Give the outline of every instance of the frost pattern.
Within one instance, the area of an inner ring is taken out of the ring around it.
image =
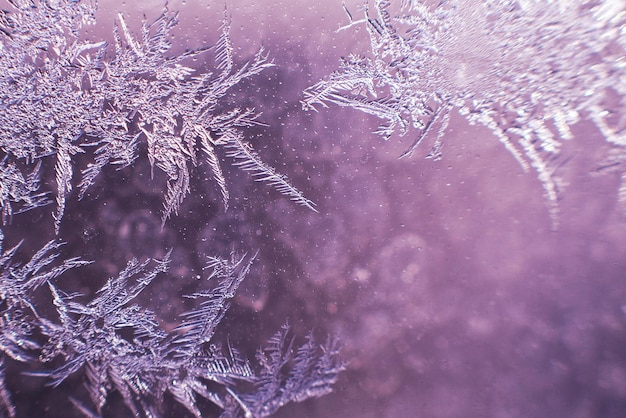
[[[41,319],[33,301],[33,297],[35,290],[57,278],[68,270],[88,263],[77,258],[73,258],[59,262],[57,252],[63,243],[51,241],[44,245],[26,264],[13,261],[19,245],[4,251],[2,247],[4,235],[0,232],[0,302],[0,411],[11,417],[15,416],[15,409],[11,401],[9,392],[4,382],[4,361],[7,356],[12,359],[21,362],[33,361],[36,357],[36,352],[39,348],[39,344],[33,337],[33,333],[39,329],[38,324]]]
[[[217,65],[214,72],[200,73],[184,65],[184,61],[206,52],[207,48],[171,55],[171,28],[177,24],[177,15],[166,9],[153,23],[143,20],[139,36],[133,34],[121,13],[114,28],[114,44],[112,48],[103,41],[85,41],[80,36],[80,27],[94,22],[95,2],[59,0],[51,2],[11,1],[14,11],[0,11],[0,127],[0,146],[9,158],[7,169],[13,170],[15,160],[38,164],[42,160],[55,159],[56,199],[55,225],[58,230],[73,183],[77,154],[88,154],[92,160],[80,175],[79,196],[83,197],[104,167],[111,165],[121,168],[132,164],[144,147],[151,166],[160,169],[167,177],[162,218],[163,222],[178,210],[189,189],[190,169],[203,162],[210,168],[226,205],[229,196],[217,149],[222,148],[245,170],[252,172],[258,181],[266,181],[297,203],[313,209],[313,204],[271,167],[265,164],[244,140],[240,129],[259,123],[253,109],[223,109],[223,99],[235,85],[273,65],[261,48],[249,62],[235,66],[229,32],[229,19],[224,20],[219,41],[215,47]],[[32,199],[24,206],[29,207],[44,203],[32,190],[30,195],[19,194],[13,200]],[[10,207],[4,204],[5,212],[10,215]],[[13,175],[14,184],[20,180]]]
[[[39,362],[48,370],[29,374],[47,377],[50,385],[57,386],[78,371],[84,372],[85,385],[95,411],[77,399],[72,399],[73,404],[88,416],[100,416],[110,393],[116,390],[135,417],[161,417],[163,394],[168,392],[197,418],[203,415],[196,398],[202,397],[220,407],[227,417],[262,417],[270,415],[289,402],[297,402],[329,393],[344,365],[340,360],[337,340],[331,338],[322,346],[317,345],[310,334],[304,344],[296,348],[287,324],[270,340],[268,347],[258,352],[259,372],[231,346],[224,347],[213,341],[214,332],[228,309],[237,288],[248,272],[254,257],[209,258],[206,290],[187,296],[201,301],[195,309],[183,315],[181,325],[169,333],[161,329],[153,312],[138,305],[133,301],[159,275],[166,272],[169,264],[169,254],[162,260],[149,259],[143,262],[133,259],[117,277],[109,279],[92,300],[85,305],[77,300],[83,297],[78,294],[65,294],[52,281],[68,270],[88,263],[75,258],[58,262],[60,242],[49,242],[23,266],[12,262],[17,246],[4,252],[0,261],[0,285],[3,309],[1,320],[0,351],[6,356],[20,362]],[[33,292],[45,284],[49,288],[58,318],[49,318],[39,314],[32,300]],[[15,417],[15,410],[4,382],[3,367],[0,363],[0,406],[8,416]],[[31,337],[35,332],[47,338],[43,346]],[[53,369],[46,364],[57,364]]]
[[[386,139],[396,132],[402,135],[416,131],[414,142],[403,155],[410,155],[422,140],[432,132],[436,136],[429,157],[439,159],[451,111],[455,110],[473,124],[481,124],[490,129],[525,170],[534,168],[542,185],[554,219],[557,212],[558,182],[554,175],[554,161],[564,141],[572,138],[571,126],[583,119],[592,121],[608,142],[623,154],[626,146],[626,120],[622,111],[626,106],[626,79],[624,70],[626,63],[626,3],[622,0],[595,0],[583,1],[561,0],[542,1],[536,0],[429,1],[407,0],[399,2],[375,0],[373,14],[366,0],[362,19],[355,20],[346,7],[350,23],[341,30],[357,25],[365,25],[371,41],[371,57],[351,55],[344,59],[339,70],[305,91],[304,108],[311,109],[331,103],[360,110],[384,120],[377,132]]]
[[[329,337],[325,346],[319,347],[315,342],[312,335],[308,336],[306,342],[294,351],[294,340],[288,336],[289,326],[286,325],[272,337],[267,348],[258,352],[257,358],[262,367],[261,372],[256,382],[257,392],[241,396],[247,408],[247,416],[263,417],[272,415],[281,407],[290,402],[300,402],[312,397],[317,397],[330,393],[339,373],[344,369],[344,364],[338,360],[339,348],[337,340]]]
[[[40,184],[39,175],[41,163],[36,164],[34,170],[25,176],[16,164],[8,162],[6,158],[0,164],[0,204],[2,215],[2,221],[3,225],[7,225],[10,221],[14,213],[17,214],[48,204],[49,202],[46,192],[39,192]]]
[[[208,164],[226,206],[230,197],[221,166],[223,156],[297,203],[315,210],[314,205],[272,167],[268,166],[245,140],[242,129],[260,123],[253,109],[228,108],[226,96],[235,85],[273,65],[261,49],[249,62],[236,66],[229,34],[229,21],[225,18],[215,52],[217,63],[214,72],[198,73],[183,62],[206,52],[208,48],[172,55],[170,31],[177,22],[177,14],[166,10],[152,23],[143,20],[139,35],[133,34],[121,14],[115,26],[113,46],[81,38],[81,27],[94,22],[95,1],[65,0],[8,0],[12,10],[0,10],[0,149],[0,203],[4,224],[15,215],[49,203],[48,193],[39,189],[47,178],[40,172],[53,171],[56,193],[55,229],[57,234],[79,170],[78,195],[82,199],[106,166],[130,167],[144,151],[153,171],[155,167],[167,176],[162,223],[178,210],[189,190],[191,170],[199,164]],[[76,376],[84,377],[85,394],[69,398],[78,411],[89,417],[101,417],[111,393],[118,393],[134,417],[157,418],[165,411],[164,398],[176,400],[194,416],[201,417],[207,401],[222,409],[222,417],[261,417],[273,414],[280,406],[329,393],[343,367],[336,338],[318,346],[311,335],[298,347],[286,324],[257,355],[258,364],[243,357],[234,347],[214,341],[215,332],[255,257],[208,258],[202,290],[186,296],[195,303],[173,330],[163,329],[154,313],[136,301],[150,284],[169,269],[171,250],[163,259],[131,260],[117,276],[109,278],[90,301],[82,294],[64,292],[60,277],[80,273],[87,260],[61,257],[61,241],[50,241],[25,262],[18,245],[3,251],[4,236],[0,230],[0,416],[19,416],[5,380],[5,365],[21,365],[20,372],[44,378],[53,388]]]

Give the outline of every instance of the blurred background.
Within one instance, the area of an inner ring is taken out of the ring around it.
[[[599,170],[610,148],[590,123],[576,124],[575,139],[564,145],[559,173],[563,187],[558,228],[553,228],[541,185],[534,172],[525,173],[492,133],[453,114],[440,161],[424,159],[431,147],[427,142],[410,158],[398,158],[415,139],[409,135],[384,141],[373,133],[380,121],[356,111],[335,107],[307,113],[301,110],[302,91],[337,69],[341,56],[369,52],[369,39],[363,27],[335,32],[349,21],[340,1],[234,1],[227,4],[236,61],[243,63],[262,46],[277,66],[244,83],[229,97],[233,105],[255,107],[266,125],[247,129],[247,137],[264,160],[283,173],[317,205],[319,214],[295,205],[238,170],[225,167],[232,200],[228,211],[224,211],[219,192],[202,165],[193,171],[192,192],[182,204],[180,213],[159,228],[163,179],[151,180],[149,162],[140,158],[131,169],[105,171],[87,199],[69,202],[60,236],[68,242],[67,253],[98,261],[82,269],[82,276],[64,282],[64,289],[92,294],[108,276],[117,274],[130,258],[160,257],[173,247],[171,274],[154,282],[141,301],[157,312],[167,330],[177,325],[177,316],[188,308],[181,296],[193,292],[208,255],[226,255],[233,249],[260,254],[217,335],[250,357],[287,319],[301,338],[311,328],[320,341],[330,332],[340,335],[348,365],[332,395],[283,408],[278,417],[624,417],[626,406],[626,215],[617,202],[619,175]],[[168,1],[168,9],[180,11],[180,23],[174,30],[174,51],[214,45],[225,10],[224,3],[213,1]],[[163,1],[101,1],[97,26],[87,28],[86,38],[110,39],[116,14],[122,11],[133,31],[139,31],[141,18],[155,19],[163,10]],[[52,416],[69,416],[50,407],[49,390],[33,382],[31,388],[15,395],[19,412],[21,403]],[[189,64],[204,71],[213,67],[213,54]],[[13,223],[14,234],[32,227],[35,217]],[[116,409],[114,399],[109,412],[113,417],[131,413]],[[345,2],[355,15],[358,1]],[[186,412],[173,408],[172,416],[182,417]]]

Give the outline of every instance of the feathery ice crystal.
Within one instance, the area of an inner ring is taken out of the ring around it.
[[[5,188],[24,183],[22,177],[31,180],[14,193],[2,192],[3,214],[11,214],[10,201],[23,201],[23,208],[35,207],[45,202],[37,190],[37,170],[26,176],[21,173],[16,162],[35,163],[52,157],[55,161],[56,183],[56,202],[55,225],[58,231],[68,197],[73,188],[74,156],[91,152],[92,160],[82,172],[78,195],[82,198],[106,165],[125,167],[132,164],[142,148],[147,148],[147,156],[152,167],[156,166],[166,174],[167,180],[162,217],[163,223],[178,208],[189,191],[190,168],[204,161],[210,168],[227,206],[228,192],[217,149],[221,148],[241,169],[251,172],[258,180],[267,182],[299,204],[315,208],[285,177],[263,162],[243,137],[241,128],[259,123],[253,109],[223,109],[223,99],[235,85],[273,65],[262,49],[248,62],[238,67],[234,62],[228,19],[224,20],[219,41],[215,47],[217,64],[215,72],[197,73],[183,62],[206,52],[207,48],[185,52],[179,55],[167,54],[171,48],[170,30],[177,24],[177,14],[166,10],[152,23],[143,20],[140,37],[133,35],[121,13],[114,29],[114,44],[112,48],[103,41],[85,41],[80,36],[81,26],[93,22],[95,1],[13,1],[14,11],[0,11],[0,127],[0,146],[7,155],[2,176],[15,172]]]
[[[369,113],[385,121],[377,132],[387,139],[396,132],[401,135],[416,132],[414,141],[404,155],[411,154],[428,133],[437,132],[429,158],[439,158],[451,111],[455,110],[473,124],[481,124],[490,129],[526,171],[533,167],[542,185],[554,219],[557,212],[558,180],[554,175],[554,161],[564,141],[574,137],[570,128],[583,118],[592,121],[607,141],[623,156],[626,146],[626,118],[622,112],[626,107],[626,2],[619,0],[479,0],[429,1],[405,0],[400,3],[384,0],[375,0],[373,14],[366,0],[362,19],[355,19],[345,6],[350,22],[340,30],[357,25],[365,25],[371,41],[370,57],[353,54],[344,59],[340,69],[305,91],[304,109],[312,109],[332,103]]]
[[[227,205],[228,191],[219,160],[228,156],[236,165],[295,201],[314,210],[314,205],[275,170],[264,163],[245,140],[241,129],[259,123],[253,109],[228,108],[226,96],[235,85],[273,65],[262,50],[244,65],[235,65],[227,18],[215,49],[217,65],[214,72],[198,73],[183,63],[209,49],[190,50],[180,55],[171,54],[171,29],[177,22],[177,15],[166,9],[153,23],[143,22],[139,36],[133,35],[121,13],[114,29],[114,47],[103,41],[86,41],[81,35],[81,27],[94,22],[95,0],[8,0],[12,10],[0,10],[0,201],[3,224],[8,224],[13,216],[50,203],[45,186],[51,183],[45,173],[53,173],[56,186],[55,230],[58,235],[79,162],[87,161],[77,187],[82,198],[106,166],[127,167],[145,152],[153,170],[155,166],[167,176],[162,223],[176,211],[190,190],[190,170],[201,162],[208,165]],[[233,346],[216,343],[214,336],[254,258],[233,255],[229,258],[209,257],[200,290],[185,297],[195,302],[174,328],[166,329],[154,312],[136,300],[155,279],[168,271],[172,250],[163,259],[131,260],[116,277],[110,277],[92,297],[63,291],[65,277],[77,277],[88,262],[76,257],[63,259],[60,240],[49,241],[29,259],[25,259],[19,244],[3,251],[4,235],[0,230],[0,417],[16,417],[24,413],[13,403],[7,371],[45,377],[49,386],[60,386],[76,374],[84,378],[86,393],[72,395],[71,403],[87,417],[101,417],[112,393],[117,393],[135,417],[160,417],[165,409],[164,394],[186,408],[192,416],[203,417],[207,401],[220,409],[223,417],[265,417],[289,402],[298,402],[330,392],[343,366],[335,338],[319,346],[311,335],[298,347],[285,324],[257,354],[258,365],[245,359]],[[81,398],[90,398],[92,407]]]

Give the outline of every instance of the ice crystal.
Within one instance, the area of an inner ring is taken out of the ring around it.
[[[134,34],[121,13],[113,30],[113,45],[85,39],[80,28],[95,21],[96,1],[64,0],[8,0],[11,10],[0,10],[0,197],[3,223],[8,223],[13,216],[49,203],[48,192],[39,188],[49,183],[46,173],[54,173],[56,209],[54,215],[56,234],[74,187],[82,199],[107,166],[128,167],[144,152],[153,172],[155,168],[165,175],[162,222],[177,212],[190,187],[192,168],[204,163],[210,169],[226,206],[230,197],[220,161],[224,158],[294,201],[314,210],[314,205],[272,167],[268,166],[244,139],[243,128],[260,123],[254,109],[230,107],[226,97],[237,84],[273,65],[262,48],[247,63],[236,64],[229,34],[229,20],[225,17],[215,50],[215,70],[203,74],[184,64],[209,50],[205,48],[173,54],[171,30],[177,24],[177,15],[166,8],[154,22],[143,20],[139,34]],[[267,416],[283,405],[328,393],[343,365],[339,360],[336,339],[318,346],[311,336],[297,349],[285,325],[266,349],[259,350],[259,366],[244,358],[234,347],[214,341],[215,332],[255,257],[209,258],[201,290],[186,296],[195,305],[180,318],[179,325],[166,331],[153,311],[141,304],[138,298],[155,279],[168,271],[171,251],[162,259],[131,260],[117,276],[109,278],[90,300],[82,294],[65,292],[59,278],[87,262],[77,258],[62,258],[60,241],[49,241],[27,261],[20,261],[19,244],[3,252],[3,236],[0,232],[0,416],[17,416],[21,411],[12,404],[10,386],[5,385],[5,364],[18,364],[19,372],[45,378],[49,386],[60,386],[73,376],[84,377],[86,392],[68,397],[77,410],[90,417],[101,417],[111,394],[118,393],[133,416],[157,418],[165,411],[164,399],[174,399],[196,417],[203,417],[205,400],[221,408],[224,416]]]
[[[25,176],[15,163],[9,163],[6,158],[0,164],[0,205],[2,213],[2,221],[5,226],[12,218],[13,214],[24,212],[48,204],[47,192],[39,192],[40,183],[39,174],[41,163],[37,164],[32,172]]]
[[[150,165],[161,170],[167,177],[162,222],[176,212],[189,191],[190,169],[204,161],[211,170],[226,204],[228,200],[228,192],[217,149],[222,148],[235,159],[235,164],[253,173],[258,180],[267,182],[299,204],[313,208],[313,204],[271,167],[265,164],[243,139],[242,128],[259,123],[253,109],[232,108],[224,110],[223,99],[235,85],[273,65],[261,48],[248,63],[237,66],[233,57],[228,18],[224,20],[219,41],[215,47],[217,64],[215,72],[198,73],[183,62],[204,53],[207,48],[189,51],[178,55],[171,53],[171,28],[177,24],[177,14],[166,10],[153,22],[143,21],[139,37],[133,34],[121,13],[114,28],[114,44],[112,48],[103,41],[86,41],[80,35],[81,26],[93,21],[95,3],[61,0],[53,2],[11,2],[15,10],[0,13],[0,110],[0,148],[12,159],[20,159],[29,163],[53,158],[55,162],[56,184],[56,200],[55,225],[58,231],[68,198],[74,186],[73,180],[76,169],[76,154],[88,154],[92,160],[82,172],[78,193],[82,198],[106,165],[125,167],[131,165],[145,147]]]
[[[451,111],[455,110],[473,124],[481,124],[490,129],[525,170],[534,169],[543,186],[552,214],[556,215],[559,192],[553,162],[565,140],[573,138],[571,126],[584,119],[592,121],[608,142],[623,153],[626,146],[626,120],[622,114],[626,104],[626,79],[624,69],[626,61],[626,2],[617,0],[562,0],[542,1],[534,0],[428,1],[408,0],[401,3],[383,0],[375,0],[373,13],[365,1],[363,18],[355,20],[346,7],[350,23],[342,29],[364,24],[371,40],[371,56],[351,55],[345,58],[339,70],[305,91],[304,108],[311,109],[331,103],[360,110],[384,120],[377,132],[387,139],[394,133],[415,135],[415,139],[404,155],[411,154],[422,140],[432,132],[436,133],[430,157],[439,158]]]
[[[4,382],[4,364],[5,356],[20,362],[32,361],[39,346],[32,334],[38,329],[38,325],[41,318],[33,302],[34,290],[55,279],[71,268],[78,267],[87,263],[77,258],[68,259],[59,263],[57,251],[63,243],[51,241],[44,245],[28,262],[20,263],[14,260],[19,245],[2,252],[2,247],[4,235],[0,232],[0,290],[0,411],[4,410],[8,416],[15,417],[15,410],[8,391]]]
[[[247,394],[242,397],[247,408],[247,416],[263,417],[272,415],[281,407],[290,402],[299,402],[309,398],[323,396],[331,391],[339,373],[344,368],[344,364],[339,360],[339,352],[337,341],[329,338],[325,346],[320,348],[314,341],[313,337],[309,335],[306,342],[296,350],[294,357],[293,340],[288,336],[289,327],[286,325],[272,337],[267,348],[258,352],[257,358],[262,366],[261,372],[256,382],[257,391],[251,394]]]
[[[72,300],[79,295],[66,295],[49,282],[60,323],[41,318],[40,329],[49,339],[41,351],[41,362],[48,362],[60,356],[64,358],[62,365],[41,375],[49,377],[53,386],[84,368],[89,396],[96,407],[96,413],[76,399],[74,404],[88,415],[99,416],[110,392],[114,390],[119,392],[134,416],[157,417],[161,415],[163,394],[167,391],[196,417],[203,416],[196,397],[202,397],[222,408],[224,416],[268,416],[285,404],[323,395],[329,392],[343,366],[339,360],[337,344],[333,339],[320,348],[311,337],[297,350],[293,350],[293,342],[285,344],[289,327],[285,326],[271,341],[268,348],[260,352],[261,372],[257,375],[248,361],[229,345],[226,350],[212,340],[216,328],[224,316],[237,288],[248,272],[252,261],[233,256],[229,259],[211,258],[208,266],[213,270],[207,277],[207,281],[218,280],[215,286],[188,296],[194,299],[203,299],[198,308],[186,313],[180,326],[170,335],[160,328],[152,312],[132,302],[159,273],[166,271],[169,259],[140,262],[134,260],[115,278],[109,279],[96,298],[85,305]],[[240,388],[246,382],[253,387],[252,391]]]
[[[77,258],[72,258],[64,261],[59,265],[52,265],[59,256],[57,250],[62,244],[51,240],[26,263],[22,264],[12,262],[19,245],[5,251],[0,258],[0,298],[3,307],[1,321],[0,349],[6,354],[17,361],[25,361],[33,354],[28,352],[37,346],[29,337],[30,333],[36,324],[35,320],[40,317],[32,300],[33,293],[36,289],[61,275],[66,271],[86,263]]]

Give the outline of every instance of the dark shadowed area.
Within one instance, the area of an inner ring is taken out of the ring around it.
[[[599,162],[610,149],[591,123],[580,122],[562,152],[559,226],[554,227],[536,173],[524,171],[491,133],[452,113],[441,160],[425,159],[435,138],[428,138],[411,158],[397,158],[414,142],[410,134],[385,141],[373,133],[380,121],[356,111],[334,106],[311,113],[301,110],[302,91],[338,67],[339,59],[351,52],[368,52],[368,39],[362,27],[335,32],[348,22],[341,1],[228,1],[236,61],[244,62],[262,45],[276,65],[244,83],[229,97],[236,105],[255,107],[266,125],[249,128],[245,134],[263,159],[285,175],[317,205],[318,214],[296,205],[271,189],[225,163],[231,199],[227,212],[207,169],[199,166],[192,174],[191,194],[161,230],[161,178],[152,179],[146,158],[123,170],[106,169],[88,197],[78,203],[73,195],[60,230],[69,254],[99,261],[82,269],[82,276],[64,281],[64,289],[91,295],[109,275],[118,273],[130,258],[161,257],[172,247],[172,267],[166,279],[156,280],[139,301],[155,311],[165,329],[175,328],[177,315],[189,308],[181,295],[194,292],[207,255],[227,255],[232,248],[260,255],[215,336],[236,346],[249,358],[287,319],[300,339],[312,328],[319,341],[331,332],[341,336],[347,367],[331,395],[282,408],[277,417],[624,417],[626,402],[626,214],[617,201],[619,174],[601,172]],[[169,1],[168,9],[181,11],[174,49],[196,48],[216,42],[225,4],[211,0]],[[28,386],[14,397],[21,415],[66,417],[74,413],[64,394],[81,385],[79,377],[64,383],[54,396],[37,378],[8,375],[9,387]],[[162,1],[101,1],[97,27],[89,28],[86,36],[109,38],[116,13],[122,11],[135,31],[144,12],[149,20],[162,12]],[[5,233],[54,235],[49,224],[38,231],[35,220],[49,216],[50,207],[13,223]],[[131,416],[118,398],[107,409],[109,416]],[[168,416],[181,418],[189,412],[174,404]],[[214,63],[198,61],[192,66],[209,68]],[[357,0],[346,4],[357,11]]]

